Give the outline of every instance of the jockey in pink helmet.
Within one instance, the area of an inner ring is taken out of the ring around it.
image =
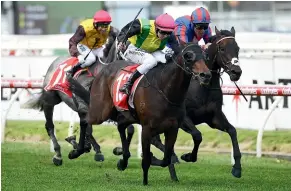
[[[100,10],[97,11],[92,19],[87,19],[81,22],[76,31],[74,35],[70,38],[69,43],[69,49],[70,55],[74,57],[78,57],[79,63],[74,66],[68,73],[73,76],[76,71],[81,68],[84,68],[89,66],[95,62],[97,56],[101,58],[103,57],[104,44],[106,43],[108,37],[116,37],[118,30],[110,25],[112,20],[110,14],[106,11]],[[85,59],[86,55],[88,57]]]
[[[121,31],[118,37],[118,49],[122,51],[126,49],[125,45],[122,43],[128,40],[130,44],[124,54],[126,58],[132,61],[140,64],[140,65],[125,84],[120,90],[122,92],[129,95],[132,86],[135,80],[143,74],[147,73],[151,69],[156,66],[158,62],[166,63],[166,59],[165,57],[166,53],[162,51],[167,43],[171,46],[172,50],[177,54],[179,53],[178,43],[173,33],[175,26],[175,22],[172,16],[166,13],[159,16],[154,20],[142,19],[137,19],[133,21],[132,26],[130,30],[127,35],[127,32],[131,24],[131,22],[126,25]]]

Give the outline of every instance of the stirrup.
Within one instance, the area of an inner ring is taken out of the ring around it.
[[[130,84],[124,84],[124,86],[119,89],[119,91],[125,94],[130,95]]]

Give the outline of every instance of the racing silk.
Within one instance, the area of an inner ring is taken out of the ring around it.
[[[135,47],[140,48],[150,53],[155,52],[155,51],[164,49],[167,42],[168,42],[169,38],[169,37],[166,38],[162,40],[159,39],[156,34],[156,29],[154,23],[156,21],[152,20],[144,19],[139,19],[140,25],[140,33],[131,37],[128,39]]]
[[[190,42],[196,42],[197,39],[197,42],[201,40],[201,36],[200,38],[198,37],[197,36],[194,30],[194,26],[192,22],[191,21],[191,16],[186,15],[178,18],[175,21],[175,26],[176,24],[175,30],[174,32],[176,37],[180,39],[179,40],[187,43]],[[203,37],[202,37],[205,43],[205,44],[209,42],[209,38],[212,36],[212,32],[210,27],[207,28],[209,29],[205,30]]]
[[[83,26],[86,36],[82,40],[80,43],[84,45],[85,45],[91,49],[94,48],[99,48],[106,43],[106,41],[109,35],[110,27],[109,25],[105,34],[101,33],[97,30],[94,27],[93,23],[93,19],[86,19],[79,24],[82,26]],[[96,45],[95,43],[96,41],[97,41]],[[95,44],[95,46],[93,45]]]

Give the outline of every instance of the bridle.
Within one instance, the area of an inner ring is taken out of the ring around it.
[[[180,63],[179,65],[176,57],[175,60],[172,56],[172,59],[175,65],[182,69],[184,71],[188,74],[189,74],[196,78],[197,77],[201,74],[197,72],[193,72],[188,66],[187,67],[185,63],[187,62],[184,57],[183,54],[184,51],[188,48],[192,46],[198,46],[195,44],[190,44],[188,45],[182,49],[181,53],[179,54],[181,55],[183,60],[182,65],[183,65],[182,67]],[[196,62],[194,61],[200,59],[196,59],[196,58],[196,54],[192,51],[187,53],[191,53],[194,58],[195,59],[193,62]],[[181,59],[180,57],[177,59]],[[203,58],[203,57],[204,56],[200,57]]]
[[[226,39],[236,39],[232,36],[226,36],[224,37],[223,37],[216,42],[217,47],[215,56],[214,57],[212,64],[213,65],[216,60],[217,56],[218,55],[221,60],[221,61],[223,65],[223,71],[221,72],[216,71],[218,72],[216,73],[220,73],[220,77],[222,74],[224,72],[229,73],[230,71],[230,66],[234,65],[238,65],[239,63],[238,59],[233,57],[231,61],[224,61],[222,55],[220,48],[219,43]],[[235,85],[240,92],[242,96],[243,96],[247,103],[247,100],[245,96],[239,87],[236,83],[235,81],[234,83]],[[211,70],[212,72],[214,71],[212,70]],[[220,78],[222,80],[221,76]]]
[[[221,75],[224,71],[228,73],[229,71],[230,73],[230,67],[231,65],[235,65],[239,64],[239,62],[237,58],[232,58],[232,60],[226,61],[223,59],[220,47],[220,42],[221,42],[226,39],[235,39],[235,37],[231,36],[225,36],[227,37],[223,37],[216,42],[217,47],[216,49],[216,53],[213,60],[212,65],[213,65],[216,60],[217,56],[218,57],[220,58],[223,65],[223,72],[222,70]]]

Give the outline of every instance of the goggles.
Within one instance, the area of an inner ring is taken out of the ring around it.
[[[207,30],[209,26],[209,24],[207,23],[202,23],[200,24],[194,24],[194,28],[199,30],[203,30],[201,29],[206,30]]]
[[[104,28],[109,28],[107,27],[111,24],[109,23],[94,23],[94,27],[97,28],[99,27]]]
[[[166,31],[158,30],[159,33],[163,35],[167,35],[168,36],[172,34],[172,32],[170,31]]]

